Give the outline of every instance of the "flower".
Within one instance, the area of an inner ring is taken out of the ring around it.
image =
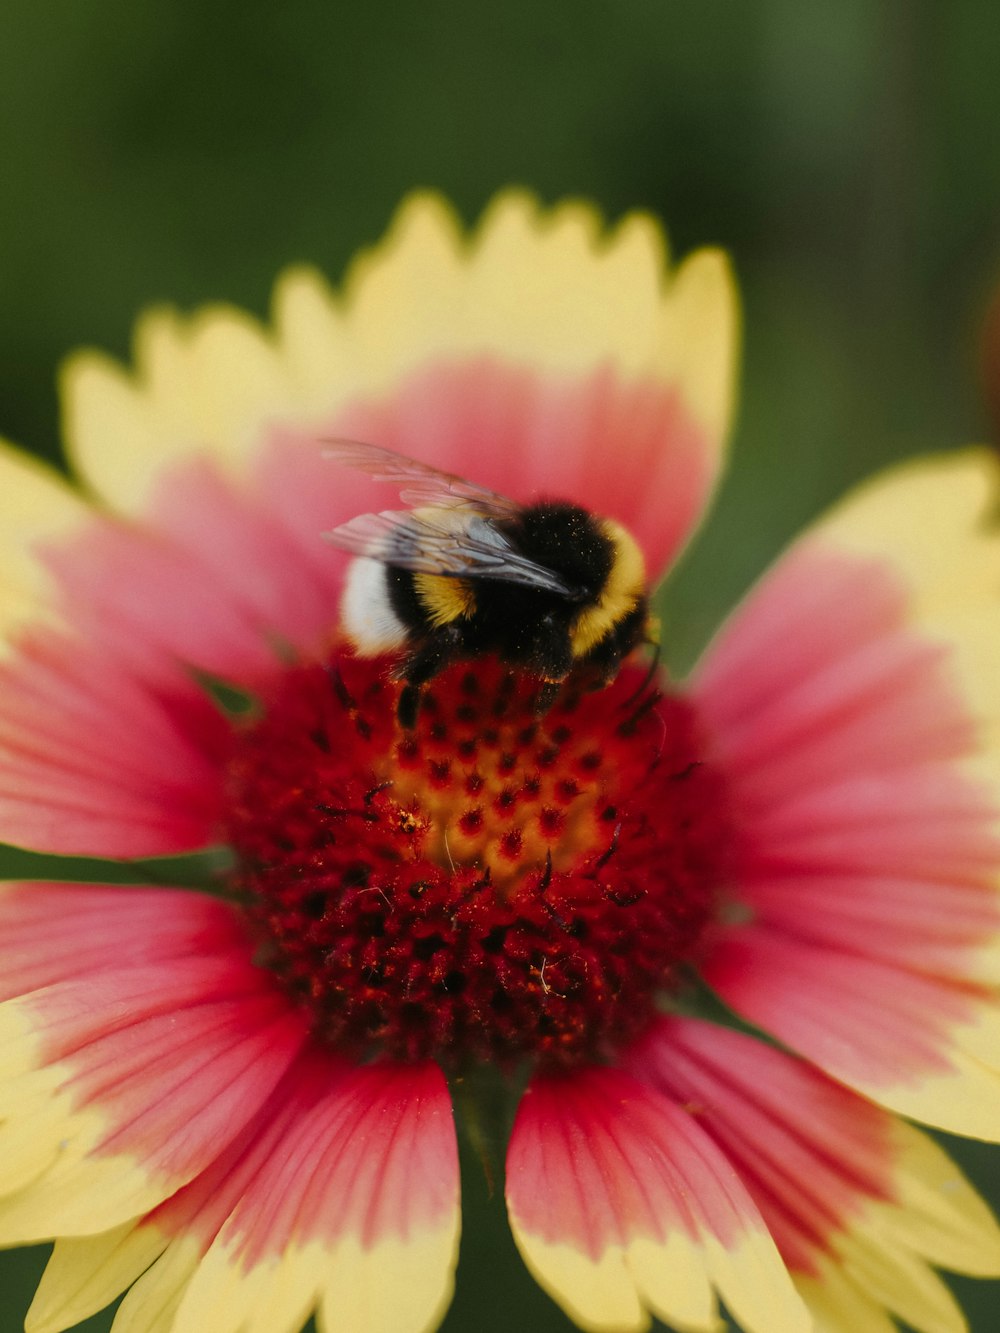
[[[399,727],[388,663],[352,657],[336,629],[345,558],[319,540],[335,524],[385,504],[384,487],[324,460],[319,441],[344,436],[388,446],[521,498],[549,491],[620,521],[639,541],[654,581],[675,561],[716,485],[731,406],[736,304],[724,258],[701,251],[665,278],[660,235],[650,219],[631,216],[610,234],[579,204],[547,212],[512,192],[495,202],[470,243],[436,197],[411,198],[383,243],[356,262],[338,299],[313,272],[291,271],[277,285],[273,333],[231,309],[149,314],[138,327],[134,374],[91,352],[72,358],[63,377],[66,436],[78,486],[9,448],[2,455],[0,836],[42,851],[130,860],[227,843],[234,856],[219,896],[163,885],[10,884],[3,889],[0,1243],[58,1238],[26,1326],[33,1333],[63,1330],[127,1291],[115,1324],[134,1333],[293,1333],[314,1309],[323,1333],[433,1329],[449,1301],[459,1228],[459,1177],[448,1077],[473,1109],[477,1068],[521,1095],[507,1150],[506,1194],[513,1235],[532,1273],[584,1329],[643,1329],[651,1312],[685,1331],[716,1329],[718,1298],[749,1333],[891,1329],[894,1314],[925,1333],[962,1328],[962,1316],[931,1264],[983,1275],[1000,1273],[1000,1233],[984,1205],[915,1120],[987,1139],[1000,1135],[997,697],[999,542],[987,523],[998,469],[986,451],[915,461],[861,488],[793,545],[725,624],[688,681],[654,690],[638,665],[595,694],[568,685],[548,714],[536,715],[530,682],[483,657],[435,678],[411,732]],[[708,986],[743,1023],[705,1009]]]

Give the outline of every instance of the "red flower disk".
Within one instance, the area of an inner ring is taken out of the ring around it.
[[[524,195],[504,194],[468,241],[439,199],[415,196],[334,297],[315,274],[296,270],[278,284],[273,334],[233,310],[149,315],[138,328],[134,375],[92,352],[72,359],[64,377],[66,436],[80,488],[6,447],[0,489],[0,839],[46,852],[128,859],[227,845],[231,863],[212,896],[186,888],[17,883],[1,890],[0,1243],[57,1241],[26,1326],[34,1333],[58,1333],[126,1292],[114,1327],[144,1333],[295,1333],[313,1312],[325,1333],[417,1333],[437,1327],[451,1294],[459,1228],[458,1158],[448,1082],[483,1070],[520,1099],[506,1155],[506,1202],[517,1245],[537,1279],[584,1329],[643,1330],[653,1314],[683,1330],[717,1329],[720,1302],[748,1333],[886,1331],[895,1315],[923,1333],[961,1329],[963,1317],[932,1266],[985,1275],[1000,1273],[1000,1231],[959,1171],[908,1118],[986,1139],[1000,1137],[1000,774],[997,770],[1000,544],[989,525],[998,471],[986,452],[919,461],[861,488],[795,543],[726,622],[687,682],[651,679],[640,662],[598,692],[568,682],[543,714],[532,681],[486,655],[452,665],[430,683],[413,730],[400,726],[392,660],[355,657],[337,627],[345,560],[320,534],[385,504],[384,487],[322,458],[323,438],[368,440],[495,488],[517,501],[560,496],[617,521],[635,536],[655,585],[689,540],[720,473],[735,359],[735,302],[724,258],[702,251],[668,274],[655,224],[633,216],[608,235],[582,205],[543,213]]]

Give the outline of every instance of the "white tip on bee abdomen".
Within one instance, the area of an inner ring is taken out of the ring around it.
[[[359,556],[351,562],[347,572],[341,606],[342,628],[360,656],[374,656],[404,647],[408,638],[408,631],[393,610],[388,593],[386,565],[380,561]]]

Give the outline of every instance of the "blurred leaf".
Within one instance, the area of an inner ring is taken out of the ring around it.
[[[130,886],[141,884],[199,889],[214,896],[227,896],[221,882],[232,866],[232,854],[226,846],[213,847],[194,853],[165,857],[124,860],[60,856],[35,852],[0,842],[0,879],[11,881],[42,881]]]

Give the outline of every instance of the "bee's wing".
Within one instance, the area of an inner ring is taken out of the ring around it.
[[[486,517],[450,524],[447,509],[435,516],[431,513],[410,511],[387,511],[360,515],[323,535],[340,549],[417,573],[507,582],[556,594],[574,602],[580,599],[583,593],[554,572],[520,554]]]
[[[492,517],[513,517],[522,507],[512,500],[482,486],[379,446],[344,439],[327,441],[324,455],[346,466],[368,473],[373,479],[398,484],[403,503],[419,506],[472,509],[482,515]]]

